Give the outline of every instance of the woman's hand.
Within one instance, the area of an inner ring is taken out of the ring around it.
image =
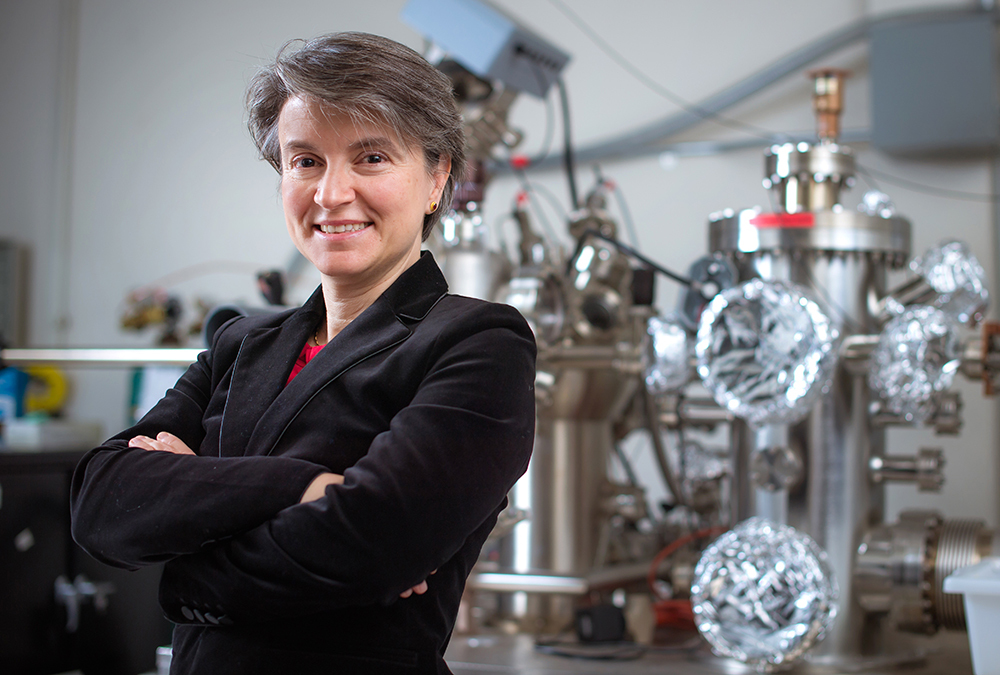
[[[158,451],[184,455],[195,455],[195,453],[179,438],[168,432],[160,432],[155,439],[140,435],[132,438],[129,442],[129,447],[138,448],[150,451]]]
[[[342,475],[331,473],[320,473],[308,486],[302,496],[299,503],[302,504],[317,500],[323,497],[328,486],[341,484],[345,481]],[[414,594],[421,595],[427,592],[428,586],[426,580],[399,594],[401,598],[407,598]],[[431,574],[433,575],[438,570],[434,570]]]
[[[327,486],[341,484],[345,481],[342,475],[327,472],[317,475],[303,493],[299,503],[302,504],[320,499],[325,495],[325,491]]]
[[[428,588],[427,580],[424,580],[417,585],[399,594],[401,598],[407,598],[414,594],[421,595],[427,592]],[[436,569],[431,572],[431,575],[435,574],[437,571]]]

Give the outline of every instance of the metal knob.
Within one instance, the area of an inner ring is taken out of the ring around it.
[[[873,482],[878,483],[890,481],[916,483],[920,491],[939,492],[944,482],[943,470],[945,463],[942,450],[938,448],[921,448],[917,456],[894,456],[872,457],[869,462],[870,475]]]

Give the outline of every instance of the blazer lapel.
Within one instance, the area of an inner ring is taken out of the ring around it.
[[[220,434],[220,456],[241,456],[248,453],[248,443],[259,420],[281,394],[291,369],[308,337],[314,332],[323,314],[321,293],[318,289],[307,302],[278,326],[250,331],[243,339],[235,362]]]
[[[254,367],[247,368],[242,379],[250,379],[273,354],[280,363],[271,369],[278,374],[269,373],[259,392],[247,391],[255,386],[252,381],[241,383],[240,394],[268,400],[262,410],[259,404],[252,407],[256,415],[247,426],[248,435],[243,446],[247,455],[263,455],[272,453],[285,430],[311,398],[355,365],[405,340],[411,333],[410,326],[424,317],[427,313],[447,291],[447,284],[429,252],[425,252],[421,259],[399,277],[389,289],[324,347],[286,387],[285,382],[295,360],[316,322],[273,329],[281,332],[276,336],[258,335],[253,341]],[[295,340],[293,354],[288,361],[286,342]],[[319,295],[319,312],[322,317],[322,294],[318,289],[307,306]]]

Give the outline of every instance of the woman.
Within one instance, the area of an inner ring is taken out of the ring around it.
[[[534,342],[528,326],[512,308],[451,295],[431,255],[419,251],[464,169],[464,138],[448,80],[411,50],[381,37],[338,33],[308,42],[296,51],[286,52],[254,79],[249,89],[250,129],[262,154],[279,172],[287,229],[297,248],[321,272],[321,286],[301,308],[273,316],[235,319],[218,330],[210,347],[142,421],[86,455],[75,472],[72,489],[73,533],[80,545],[105,563],[126,567],[165,562],[159,600],[174,629],[174,673],[448,673],[443,658],[466,579],[513,483],[526,469],[534,432]]]

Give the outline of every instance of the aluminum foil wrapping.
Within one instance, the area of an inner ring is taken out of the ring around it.
[[[871,355],[871,367],[868,378],[869,385],[880,398],[885,409],[912,421],[923,421],[933,412],[936,396],[950,386],[960,365],[959,343],[952,320],[941,310],[927,306],[911,306],[885,326]]]
[[[705,550],[696,567],[692,593],[692,604],[697,628],[717,654],[747,663],[759,671],[766,672],[791,663],[821,639],[835,618],[838,608],[838,589],[825,553],[810,537],[790,527],[776,524],[761,518],[750,518],[720,537]]]
[[[980,321],[988,306],[989,301],[986,274],[982,266],[963,241],[950,241],[933,248],[922,256],[911,261],[910,268],[925,279],[930,286],[939,294],[933,305],[961,324],[974,324]]]
[[[755,279],[720,293],[710,302],[701,315],[696,341],[697,372],[719,405],[755,426],[796,422],[807,414],[829,380],[836,362],[837,331],[821,308],[798,286],[784,282]]]
[[[684,387],[692,377],[692,369],[690,360],[693,349],[693,340],[679,318],[675,317],[653,317],[647,321],[647,331],[650,337],[649,364],[645,371],[645,381],[647,389],[655,395],[678,390]]]

